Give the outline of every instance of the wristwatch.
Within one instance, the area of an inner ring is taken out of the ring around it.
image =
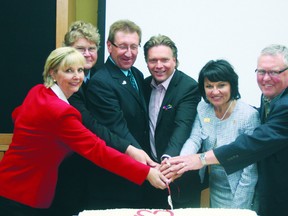
[[[199,158],[203,166],[207,165],[206,158],[206,154],[205,153],[201,153],[199,156]]]

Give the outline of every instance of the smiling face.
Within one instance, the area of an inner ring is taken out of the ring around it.
[[[257,74],[257,83],[263,94],[265,96],[269,99],[273,99],[277,96],[288,87],[288,70],[287,70],[274,77],[272,77],[266,73],[267,74],[261,75]],[[287,67],[288,66],[284,64],[284,60],[282,56],[278,54],[274,56],[270,55],[263,55],[259,57],[258,62],[257,69],[259,70],[272,71],[280,71]]]
[[[108,51],[113,60],[118,67],[124,70],[126,70],[130,69],[135,62],[138,54],[139,39],[139,35],[136,32],[132,33],[127,33],[122,31],[118,31],[115,35],[113,45],[108,39],[107,43]]]
[[[155,46],[149,49],[147,54],[147,65],[150,72],[157,84],[159,84],[167,80],[173,73],[175,69],[176,65],[176,60],[173,56],[173,53],[170,47],[162,45],[158,45],[160,46]]]
[[[53,70],[50,71],[50,74],[62,91],[66,97],[67,99],[74,93],[78,91],[83,81],[84,77],[84,66],[82,65],[75,64],[75,65],[67,67],[62,66],[61,65],[57,71]]]
[[[231,95],[231,86],[229,82],[224,81],[212,82],[205,78],[204,81],[204,87],[207,100],[215,107],[217,108],[226,107],[228,102],[230,101]]]

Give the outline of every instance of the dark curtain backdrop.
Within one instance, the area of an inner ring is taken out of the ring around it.
[[[106,59],[103,58],[105,58],[106,40],[105,42],[106,35],[105,35],[106,17],[106,0],[98,0],[98,19],[97,26],[99,31],[100,37],[100,48],[98,51],[98,57],[96,65],[96,68],[99,68],[104,63]]]
[[[55,49],[56,37],[56,0],[31,0],[27,1],[11,0],[7,0],[0,3],[1,37],[1,60],[0,111],[0,133],[9,133],[13,132],[13,124],[11,118],[11,114],[15,107],[21,104],[30,88],[39,83],[43,83],[42,74],[45,61],[50,52]]]

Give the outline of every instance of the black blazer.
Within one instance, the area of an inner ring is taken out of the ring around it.
[[[243,168],[253,163],[258,162],[259,178],[258,183],[258,187],[260,195],[260,215],[267,216],[284,215],[288,215],[288,195],[288,141],[288,89],[286,89],[277,102],[271,105],[268,117],[264,124],[264,105],[262,102],[259,110],[261,118],[262,125],[256,128],[254,132],[251,136],[245,135],[240,135],[232,144],[221,147],[214,150],[215,155],[219,161],[224,167],[228,174]]]
[[[158,161],[161,161],[161,155],[166,154],[172,156],[177,156],[180,152],[185,141],[189,138],[194,120],[197,113],[197,106],[201,98],[200,94],[198,90],[198,85],[196,81],[192,78],[184,73],[178,70],[176,70],[171,80],[160,109],[157,121],[155,132],[155,141],[157,156]],[[145,96],[147,104],[149,104],[150,97],[152,89],[151,86],[152,76],[145,79]]]
[[[68,100],[70,104],[80,111],[80,112],[82,116],[82,121],[85,126],[102,139],[110,146],[124,153],[130,143],[128,140],[123,139],[118,136],[114,134],[106,127],[99,123],[95,116],[87,109],[87,103],[85,91],[86,91],[87,86],[88,85],[83,82],[83,83],[78,92],[74,93]],[[96,71],[93,67],[90,72],[90,79],[92,78]]]
[[[91,79],[88,85],[87,90],[88,105],[89,109],[96,117],[99,121],[119,136],[129,141],[133,145],[138,148],[146,148],[148,137],[148,118],[146,106],[143,94],[143,75],[137,68],[133,67],[131,69],[137,83],[139,89],[139,93],[133,88],[129,80],[117,66],[108,58],[106,62]]]
[[[132,66],[131,70],[136,80],[139,89],[139,93],[133,88],[129,80],[117,66],[108,58],[104,65],[98,69],[94,76],[90,79],[86,92],[88,108],[96,117],[99,122],[107,127],[118,136],[129,141],[134,146],[147,152],[148,144],[148,118],[146,106],[143,94],[143,82],[144,78],[142,73],[136,68]],[[98,175],[102,177],[98,179],[98,186],[95,195],[103,202],[109,203],[108,208],[116,208],[121,206],[132,207],[143,207],[144,203],[143,196],[143,192],[142,188],[118,176],[117,176],[104,170]]]

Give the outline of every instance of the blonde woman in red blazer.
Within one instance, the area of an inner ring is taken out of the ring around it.
[[[4,157],[0,163],[0,212],[10,216],[15,215],[44,215],[48,213],[44,210],[50,206],[54,195],[58,172],[58,168],[63,159],[74,151],[101,167],[110,171],[140,185],[147,179],[154,187],[163,189],[166,188],[167,179],[157,170],[140,163],[129,157],[111,148],[106,146],[105,142],[99,138],[83,126],[81,120],[81,114],[73,107],[68,103],[67,99],[75,92],[77,92],[83,80],[84,74],[84,67],[85,60],[82,54],[73,48],[69,47],[63,47],[52,51],[46,61],[43,74],[44,80],[44,85],[41,84],[37,85],[30,90],[22,105],[16,108],[12,115],[14,123],[14,134],[12,142]]]

